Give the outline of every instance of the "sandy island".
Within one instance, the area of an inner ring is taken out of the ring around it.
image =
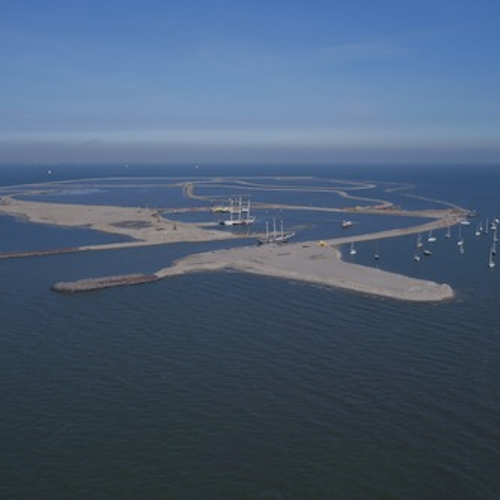
[[[438,301],[453,298],[453,291],[449,285],[422,280],[342,261],[337,246],[349,242],[392,237],[409,234],[457,223],[464,215],[443,211],[441,217],[421,225],[375,233],[327,240],[320,246],[317,242],[289,243],[281,246],[267,245],[219,250],[192,255],[179,260],[173,265],[141,278],[136,275],[129,279],[114,276],[99,278],[93,288],[91,280],[60,284],[60,290],[73,291],[97,289],[126,284],[136,284],[188,273],[235,269],[240,271],[346,289],[373,295],[411,301]],[[167,244],[177,242],[196,242],[220,240],[241,237],[232,233],[208,229],[200,225],[168,221],[155,210],[110,206],[96,206],[34,202],[3,197],[0,204],[0,213],[26,218],[33,222],[76,227],[84,227],[130,237],[133,241],[100,245],[79,246],[75,251],[113,249],[139,246]]]

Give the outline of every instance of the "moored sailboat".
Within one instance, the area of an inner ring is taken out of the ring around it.
[[[219,222],[220,224],[225,226],[242,225],[250,225],[255,221],[255,217],[250,214],[250,201],[248,200],[247,204],[243,207],[243,198],[239,196],[238,205],[235,207],[233,198],[232,200],[231,198],[229,214],[229,219],[221,220]]]
[[[495,262],[493,256],[493,248],[491,248],[489,253],[488,266],[490,268],[496,267],[495,266]]]
[[[265,237],[261,237],[257,239],[258,244],[272,244],[270,243],[282,244],[287,243],[289,238],[293,237],[296,234],[293,232],[284,232],[284,223],[281,219],[281,227],[279,232],[277,231],[276,224],[276,219],[273,219],[273,230],[271,233],[269,230],[269,223],[270,222],[266,221],[266,233]]]
[[[416,244],[416,248],[418,249],[422,247],[423,245],[421,235],[422,234],[418,233]]]
[[[457,244],[458,245],[460,249],[460,253],[463,253],[462,249],[463,251],[464,240],[462,236],[461,230],[461,226],[459,225],[458,237]]]

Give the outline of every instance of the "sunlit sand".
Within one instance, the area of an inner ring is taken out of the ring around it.
[[[437,301],[453,298],[453,291],[449,285],[409,277],[343,261],[337,248],[343,244],[398,236],[426,231],[455,224],[464,218],[464,212],[454,210],[406,212],[386,212],[368,207],[363,212],[384,215],[407,215],[430,218],[429,222],[409,227],[359,235],[348,235],[338,238],[324,240],[319,246],[316,241],[288,244],[280,246],[271,245],[239,247],[196,254],[181,259],[173,265],[149,275],[130,275],[134,278],[112,276],[99,278],[93,287],[92,280],[81,280],[73,285],[66,283],[58,289],[74,291],[105,288],[125,284],[133,284],[166,278],[187,273],[217,271],[228,269],[356,291],[367,294],[412,301]],[[0,204],[0,213],[25,218],[32,222],[71,227],[85,227],[130,238],[125,242],[77,247],[74,251],[114,249],[152,245],[163,245],[180,242],[197,242],[235,239],[242,236],[226,231],[219,231],[200,224],[179,222],[166,219],[156,210],[143,208],[49,203],[26,201],[4,196]],[[187,193],[194,198],[193,188],[190,184]],[[303,207],[310,210],[318,207]]]

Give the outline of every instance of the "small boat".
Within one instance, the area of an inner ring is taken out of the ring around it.
[[[491,268],[495,267],[495,262],[493,258],[493,249],[490,249],[488,264],[488,267]]]
[[[427,240],[429,242],[434,242],[438,239],[434,236],[433,237],[432,230],[430,230],[429,233]]]
[[[352,242],[350,248],[350,255],[353,255],[357,254],[357,250],[354,247],[354,242]]]
[[[420,232],[417,237],[416,246],[417,249],[421,248],[423,245],[422,240]]]
[[[354,221],[347,220],[343,220],[341,224],[341,228],[344,229],[346,229],[352,227],[354,223],[352,222]]]
[[[461,231],[461,226],[459,226],[459,232],[458,236],[457,245],[462,249],[464,244],[464,239],[462,238]],[[462,251],[460,252],[463,253]]]
[[[493,242],[498,242],[497,229],[496,225],[495,228],[493,231]]]
[[[414,257],[414,261],[419,262],[421,259],[421,257],[417,254],[415,254]]]
[[[432,255],[432,251],[428,249],[424,249],[423,252],[424,255],[428,256]]]
[[[445,234],[445,238],[449,239],[451,236],[451,227],[452,226],[448,225],[447,230]]]

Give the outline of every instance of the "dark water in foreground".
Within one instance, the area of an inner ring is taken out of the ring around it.
[[[475,238],[469,226],[464,256],[457,253],[455,241],[438,239],[432,257],[416,266],[411,257],[414,240],[405,238],[383,242],[379,267],[452,284],[457,293],[456,300],[440,304],[409,304],[234,272],[182,276],[147,285],[72,296],[55,294],[48,289],[56,281],[123,272],[151,271],[190,251],[189,245],[0,261],[2,324],[0,338],[0,444],[0,498],[4,499],[138,499],[491,499],[499,497],[500,351],[500,267],[486,268],[486,236]],[[449,173],[414,169],[377,171],[340,172],[344,177],[415,183],[417,194],[454,202],[491,217],[500,214],[497,190],[500,170],[460,170],[450,183]],[[36,240],[26,230],[27,224],[0,217],[1,236],[28,248],[36,243],[45,229],[56,242],[80,241],[79,231],[36,227]],[[358,247],[358,261],[374,266],[371,245]],[[302,175],[340,175],[334,170],[303,170]],[[85,176],[84,169],[63,175]],[[13,184],[4,173],[2,182]]]

